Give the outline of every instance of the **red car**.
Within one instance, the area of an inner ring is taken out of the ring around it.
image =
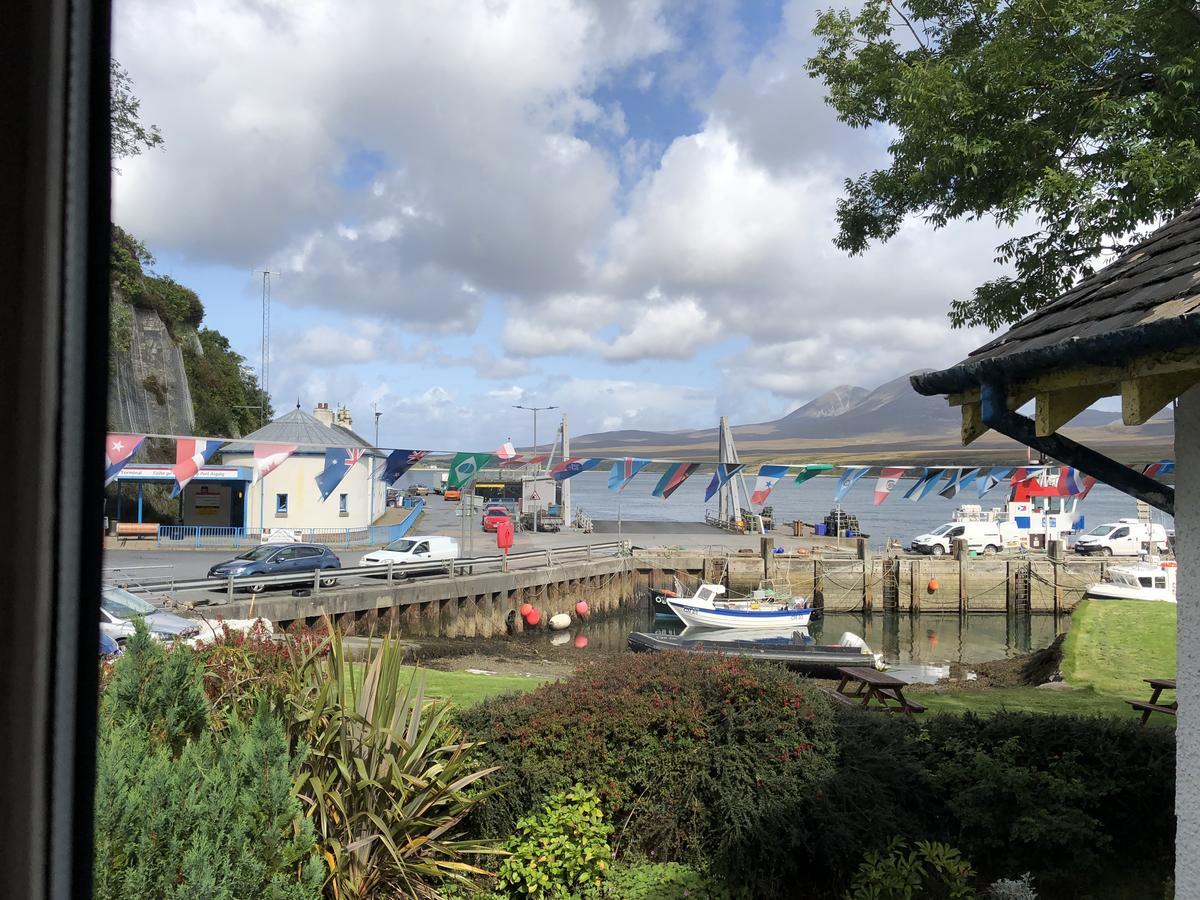
[[[482,527],[484,532],[495,532],[498,525],[502,522],[510,521],[510,515],[507,509],[502,506],[490,506],[485,509],[482,521]]]

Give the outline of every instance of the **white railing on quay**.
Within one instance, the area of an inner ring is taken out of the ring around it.
[[[119,585],[134,593],[179,593],[195,591],[223,592],[228,600],[232,601],[237,591],[260,586],[264,590],[272,586],[304,586],[316,594],[334,587],[333,582],[349,577],[383,577],[389,582],[405,578],[410,574],[437,572],[448,579],[474,573],[477,568],[504,570],[514,562],[537,560],[547,567],[563,562],[602,557],[629,555],[631,546],[625,541],[609,542],[561,547],[482,557],[461,558],[433,563],[427,562],[399,563],[317,570],[303,573],[284,573],[268,575],[251,575],[135,582]]]

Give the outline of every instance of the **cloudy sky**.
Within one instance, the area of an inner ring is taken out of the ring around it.
[[[1002,239],[990,223],[958,224],[936,232],[919,222],[864,257],[848,258],[832,245],[834,203],[843,180],[886,159],[887,134],[850,131],[823,104],[821,86],[804,73],[818,3],[543,0],[293,2],[289,0],[116,0],[115,55],[133,78],[145,120],[161,127],[166,146],[122,163],[115,185],[115,221],[148,243],[159,271],[199,291],[209,322],[257,366],[262,268],[275,271],[270,388],[277,408],[345,403],[366,435],[373,402],[382,410],[381,443],[393,446],[490,448],[505,438],[528,443],[532,419],[511,404],[557,405],[570,414],[573,433],[628,428],[670,429],[773,419],[840,382],[873,387],[914,368],[950,365],[983,340],[981,332],[951,331],[945,316],[949,301],[995,273],[992,248]]]

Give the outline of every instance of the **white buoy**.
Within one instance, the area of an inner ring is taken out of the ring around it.
[[[571,620],[569,614],[565,613],[561,613],[553,616],[549,619],[549,628],[556,631],[561,631],[570,627]]]

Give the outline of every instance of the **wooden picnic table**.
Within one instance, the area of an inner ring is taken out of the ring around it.
[[[1151,714],[1155,712],[1160,712],[1176,718],[1177,714],[1178,701],[1174,701],[1168,704],[1158,702],[1163,690],[1176,690],[1176,679],[1147,678],[1143,680],[1153,688],[1150,701],[1127,700],[1133,709],[1142,711],[1141,725],[1145,725]]]
[[[857,701],[861,707],[908,714],[924,712],[925,706],[903,697],[903,689],[910,684],[903,680],[869,667],[854,666],[837,668],[842,677],[836,690],[832,694],[836,700],[852,706]],[[847,690],[848,686],[853,687],[852,691]],[[870,706],[874,700],[877,706]]]

